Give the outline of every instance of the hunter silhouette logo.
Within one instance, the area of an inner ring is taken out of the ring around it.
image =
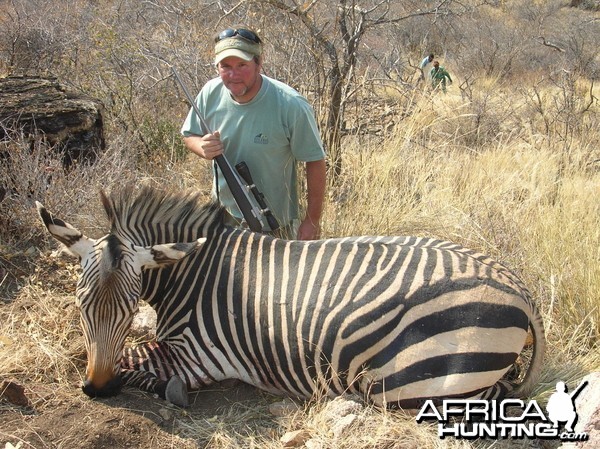
[[[545,412],[536,400],[525,401],[514,398],[499,400],[446,399],[439,403],[430,400],[426,400],[415,419],[418,424],[424,421],[437,421],[438,435],[441,439],[452,437],[460,439],[483,439],[487,438],[498,439],[558,439],[562,441],[589,441],[589,435],[584,432],[575,432],[574,428],[578,418],[575,401],[589,381],[583,381],[570,395],[564,381],[557,381],[556,390],[549,399]],[[565,424],[561,431],[561,423]]]
[[[581,383],[572,394],[568,394],[566,384],[560,380],[556,385],[556,392],[552,394],[546,407],[548,413],[548,417],[553,423],[554,428],[559,428],[559,422],[566,422],[565,429],[568,432],[573,433],[578,416],[576,411],[575,400],[587,384],[587,380]]]

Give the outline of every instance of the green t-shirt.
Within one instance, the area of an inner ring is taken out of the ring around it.
[[[430,73],[431,77],[434,81],[440,82],[440,81],[445,83],[445,78],[448,78],[449,81],[452,82],[450,75],[443,67],[439,66],[439,67],[436,71],[436,68],[433,68]]]
[[[211,132],[219,131],[224,147],[224,153],[233,168],[240,161],[245,161],[259,190],[263,193],[267,204],[282,227],[299,217],[297,184],[296,161],[310,162],[324,159],[325,155],[312,108],[305,98],[286,84],[262,75],[262,86],[255,98],[248,103],[240,104],[234,100],[220,78],[213,79],[204,86],[196,99],[196,103]],[[242,219],[241,214],[220,171],[218,175],[219,200],[235,218]],[[192,107],[180,132],[185,136],[206,134]]]

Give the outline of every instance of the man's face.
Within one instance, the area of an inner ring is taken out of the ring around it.
[[[260,70],[260,66],[255,60],[247,61],[241,58],[235,56],[231,56],[221,61],[218,65],[218,72],[226,88],[230,91],[233,98],[240,103],[244,103],[252,100],[259,90],[261,85]]]

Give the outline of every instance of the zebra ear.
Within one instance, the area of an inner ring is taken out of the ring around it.
[[[46,210],[42,204],[36,201],[36,205],[39,216],[50,234],[58,241],[63,244],[69,254],[82,258],[92,250],[95,241],[85,236],[78,230],[68,223],[54,217],[51,213]]]
[[[181,243],[161,244],[146,248],[142,257],[142,266],[145,268],[153,268],[175,263],[191,254],[205,242],[207,238],[200,238],[192,243]]]

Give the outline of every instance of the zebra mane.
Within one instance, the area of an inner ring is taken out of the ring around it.
[[[185,191],[171,192],[162,191],[147,185],[137,187],[131,183],[121,188],[116,188],[108,195],[101,191],[101,199],[110,223],[111,233],[129,241],[136,245],[145,246],[168,243],[190,242],[223,227],[222,220],[223,208],[215,202],[206,203],[202,199],[200,193],[189,190]]]

